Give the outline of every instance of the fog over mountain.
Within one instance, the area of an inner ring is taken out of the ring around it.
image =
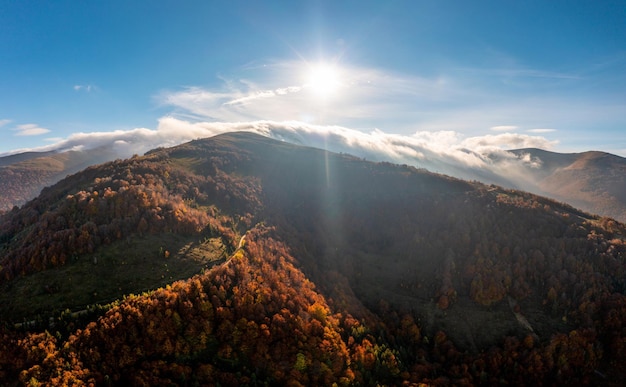
[[[107,132],[77,133],[58,143],[29,151],[46,152],[76,150],[75,157],[88,150],[90,157],[97,148],[97,157],[93,156],[93,164],[116,158],[127,158],[134,154],[142,154],[151,149],[176,145],[192,139],[208,137],[218,134],[236,131],[247,131],[295,144],[309,146],[352,155],[374,161],[386,161],[418,167],[460,178],[525,190],[562,200],[588,211],[626,221],[626,201],[623,196],[624,174],[620,173],[626,164],[626,159],[610,154],[612,162],[601,164],[581,161],[578,166],[562,170],[578,160],[578,154],[565,155],[542,151],[551,149],[556,144],[542,137],[516,133],[501,133],[477,137],[465,137],[456,131],[417,132],[411,135],[396,135],[374,130],[367,133],[346,127],[314,125],[295,121],[285,122],[263,121],[230,123],[210,122],[190,122],[176,117],[163,117],[155,129],[140,128]],[[59,173],[42,182],[38,181],[26,197],[11,203],[2,203],[4,210],[31,198],[44,186],[52,184],[67,173],[74,173],[76,169]],[[593,195],[586,185],[603,176],[612,176],[599,184],[594,184]],[[0,165],[7,164],[8,160],[25,156],[16,154],[0,158]],[[579,183],[564,186],[561,179],[573,179]],[[6,193],[0,193],[0,197],[6,198]],[[580,154],[585,159],[589,159],[588,155]],[[3,167],[0,173],[7,173]]]
[[[517,155],[542,162],[540,168],[527,168],[525,190],[549,196],[594,213],[615,218],[623,222],[626,221],[626,158],[603,152],[591,151],[581,153],[561,154],[538,149],[519,149],[511,152]]]
[[[300,122],[284,122],[262,121],[235,123],[202,122],[194,123],[172,117],[161,118],[157,129],[138,128],[126,131],[78,133],[50,146],[29,150],[40,152],[75,150],[84,151],[106,148],[112,152],[111,157],[127,158],[134,154],[142,154],[151,149],[176,145],[190,140],[233,131],[248,131],[291,143],[351,154],[373,161],[387,161],[406,164],[468,179],[475,179],[491,183],[510,184],[509,179],[503,179],[502,175],[511,176],[514,169],[522,171],[521,166],[533,164],[531,160],[507,153],[504,149],[521,148],[536,148],[549,149],[554,144],[542,137],[511,133],[465,138],[455,131],[417,132],[410,136],[390,134],[375,130],[368,133],[344,127],[313,125]]]

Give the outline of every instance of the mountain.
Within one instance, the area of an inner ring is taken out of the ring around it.
[[[46,152],[26,152],[0,157],[0,166],[5,166],[33,159],[38,158],[46,157],[55,155],[58,152],[51,151]]]
[[[275,139],[299,145],[317,147],[350,154],[376,161],[388,161],[400,164],[407,164],[467,180],[476,180],[484,183],[519,189],[554,198],[589,212],[614,218],[626,223],[626,201],[625,178],[626,158],[599,152],[588,152],[577,154],[561,154],[533,148],[513,150],[509,152],[489,150],[475,151],[465,149],[446,152],[435,151],[424,144],[398,139],[380,139],[381,143],[370,143],[359,141],[349,133],[325,135],[312,129],[288,129],[270,125],[264,129],[241,126],[245,130],[256,131]],[[96,148],[78,152],[30,152],[0,158],[0,212],[9,210],[16,205],[21,205],[35,197],[43,187],[51,185],[68,175],[94,164],[128,157],[139,149],[149,149],[147,143],[159,143],[148,139],[115,138],[99,142]],[[75,147],[88,147],[87,142],[82,143],[78,140],[70,144]],[[587,160],[574,165],[578,159]],[[34,160],[26,163],[21,161]]]
[[[524,187],[531,191],[563,201],[592,213],[615,218],[623,222],[626,221],[626,159],[609,153],[593,151],[580,153],[562,154],[536,149],[521,149],[510,151],[519,156],[527,155],[533,160],[537,160],[538,166],[527,168],[530,186]]]
[[[116,155],[105,147],[87,151],[41,152],[27,152],[8,156],[0,157],[0,199],[0,211],[7,211],[16,206],[20,206],[37,196],[44,187],[52,185],[67,175],[77,172],[91,165],[97,164],[114,159]]]
[[[6,323],[0,330],[0,380],[15,384],[216,385],[420,385],[619,385],[626,375],[626,226],[611,219],[594,216],[558,202],[528,193],[456,179],[407,166],[368,162],[351,156],[289,144],[249,133],[230,133],[88,168],[44,189],[36,199],[0,217],[0,316]]]

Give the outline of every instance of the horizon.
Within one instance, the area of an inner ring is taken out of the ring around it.
[[[549,3],[486,2],[478,5],[453,2],[334,3],[326,2],[250,4],[230,1],[228,5],[197,3],[184,9],[171,2],[110,2],[101,5],[67,1],[53,4],[7,3],[0,6],[0,70],[6,76],[0,91],[0,131],[4,140],[0,146],[0,155],[56,149],[67,145],[88,147],[106,141],[129,150],[171,145],[241,127],[257,128],[266,122],[277,127],[297,127],[298,136],[342,136],[345,143],[382,139],[386,143],[418,144],[434,151],[450,148],[475,151],[529,146],[562,153],[601,151],[626,157],[626,92],[625,7],[618,3],[584,1]]]

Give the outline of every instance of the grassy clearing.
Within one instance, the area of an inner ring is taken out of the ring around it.
[[[208,238],[200,240],[168,233],[134,238],[126,241],[119,241],[99,249],[93,254],[83,255],[61,267],[43,271],[14,280],[0,289],[0,315],[7,316],[13,321],[33,318],[38,315],[46,316],[63,309],[79,310],[91,304],[106,303],[132,293],[139,293],[158,288],[177,280],[188,278],[217,263],[226,258],[226,249],[219,238]]]

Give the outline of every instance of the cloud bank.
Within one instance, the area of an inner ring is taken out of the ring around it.
[[[239,131],[251,132],[289,143],[320,148],[335,152],[343,152],[372,161],[387,161],[402,164],[406,164],[457,177],[522,188],[512,182],[524,177],[524,169],[538,166],[538,161],[516,156],[505,149],[538,147],[549,150],[555,143],[542,137],[523,134],[501,133],[492,135],[467,137],[456,131],[419,131],[410,135],[390,134],[375,129],[367,133],[342,126],[316,125],[297,121],[257,121],[228,123],[220,122],[193,122],[169,116],[160,119],[156,129],[140,128],[107,132],[77,133],[59,142],[32,150],[38,151],[61,150],[86,150],[104,148],[114,153],[115,157],[125,158],[135,154],[141,154],[158,147],[169,147],[195,139],[209,137],[224,133]]]

